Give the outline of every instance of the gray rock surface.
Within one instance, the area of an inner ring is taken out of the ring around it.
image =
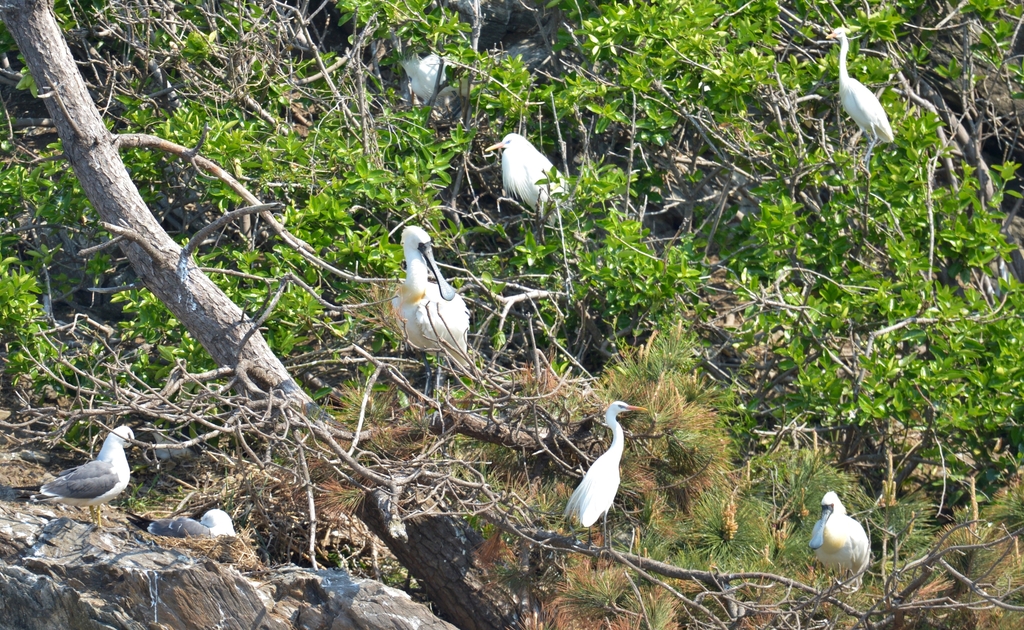
[[[289,630],[340,630],[352,628],[363,630],[449,630],[455,627],[438,619],[423,605],[413,602],[405,593],[371,580],[354,579],[341,570],[308,571],[293,566],[259,573],[257,579],[247,577],[230,565],[179,550],[160,548],[131,529],[115,526],[102,530],[59,514],[51,507],[0,502],[0,629],[37,630],[63,628],[75,630],[110,629],[150,630],[199,628]]]

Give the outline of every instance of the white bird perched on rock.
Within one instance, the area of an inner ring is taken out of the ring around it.
[[[221,536],[235,536],[236,534],[230,515],[219,509],[211,509],[204,514],[200,521],[189,518],[161,519],[152,520],[136,515],[128,515],[129,520],[139,527],[154,535],[169,537],[184,538],[194,537],[209,538]]]
[[[567,519],[576,518],[584,527],[590,527],[600,516],[604,516],[605,539],[607,542],[607,513],[611,509],[620,481],[619,465],[624,449],[624,440],[623,431],[617,420],[619,414],[626,411],[647,411],[642,407],[633,406],[621,401],[615,401],[609,405],[605,415],[605,425],[612,429],[613,435],[611,446],[591,466],[567,503],[564,514]]]
[[[870,542],[861,524],[847,515],[846,510],[835,492],[829,490],[821,500],[821,517],[815,524],[809,545],[815,552],[816,557],[827,567],[833,567],[842,571],[850,571],[855,576],[854,588],[859,588],[862,573],[867,569],[870,561]]]
[[[559,173],[553,170],[553,163],[532,145],[525,137],[515,133],[510,133],[505,136],[501,142],[487,148],[485,152],[502,150],[502,168],[504,188],[510,193],[515,195],[532,209],[536,210],[538,205],[547,203],[553,193],[563,192]]]
[[[839,63],[839,88],[840,100],[845,110],[871,140],[865,158],[865,168],[870,172],[870,158],[873,148],[878,141],[893,142],[894,136],[886,112],[874,94],[858,80],[849,76],[846,63],[849,47],[847,36],[848,30],[840,26],[827,36],[827,39],[838,39],[841,45]]]
[[[114,429],[105,439],[96,460],[84,464],[61,472],[57,478],[43,485],[33,500],[39,502],[56,502],[79,506],[88,506],[95,520],[97,527],[101,527],[101,507],[120,494],[128,485],[130,478],[130,469],[124,451],[125,441],[135,439],[131,427],[121,426]]]
[[[406,264],[406,279],[391,302],[402,323],[409,343],[414,347],[425,352],[443,352],[465,368],[471,364],[468,349],[469,312],[465,302],[444,278],[433,258],[430,236],[420,227],[408,226],[403,230],[402,239]],[[438,283],[429,283],[428,271],[432,272]],[[429,368],[428,364],[428,388],[429,384]]]

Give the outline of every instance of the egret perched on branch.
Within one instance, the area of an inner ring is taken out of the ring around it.
[[[839,63],[839,92],[841,102],[846,112],[852,117],[864,134],[871,138],[864,162],[866,170],[870,171],[870,158],[873,148],[878,141],[893,142],[894,136],[886,112],[874,94],[860,82],[848,75],[846,62],[849,49],[847,28],[839,27],[827,36],[827,39],[838,39],[841,45]]]
[[[816,557],[827,567],[833,567],[843,571],[850,571],[855,576],[854,589],[859,588],[862,574],[868,567],[870,559],[870,542],[861,524],[847,515],[846,510],[835,492],[829,490],[821,500],[821,517],[815,524],[809,545],[815,552]]]
[[[624,448],[623,430],[617,421],[618,414],[627,411],[647,411],[642,407],[633,406],[621,401],[615,401],[609,405],[605,415],[605,425],[613,430],[613,438],[610,448],[594,462],[569,500],[563,515],[568,519],[576,518],[584,527],[590,527],[600,516],[604,516],[605,541],[608,542],[607,531],[607,514],[613,504],[620,480],[619,466]]]
[[[412,90],[423,103],[427,103],[444,82],[443,76],[438,83],[438,75],[443,65],[443,61],[437,54],[431,54],[422,58],[410,57],[400,62],[409,77]]]
[[[532,145],[527,139],[517,133],[509,133],[501,142],[487,148],[485,152],[502,150],[502,161],[503,183],[506,191],[518,197],[532,209],[536,210],[538,205],[547,203],[553,193],[562,192],[563,188],[559,182],[560,176],[553,166],[552,162]]]
[[[430,237],[422,228],[409,226],[404,229],[402,237],[406,266],[406,279],[391,302],[402,323],[409,343],[414,347],[425,352],[443,352],[466,369],[471,363],[468,352],[469,311],[463,299],[443,277],[433,257]],[[437,283],[429,283],[428,271],[433,273]],[[430,386],[430,368],[427,364],[428,390]]]
[[[116,428],[108,434],[96,459],[74,468],[62,471],[57,478],[43,485],[33,500],[39,502],[56,502],[79,506],[88,506],[97,526],[102,527],[101,514],[102,505],[109,502],[125,489],[130,479],[130,468],[125,455],[124,446],[127,440],[135,439],[131,427],[121,426]]]

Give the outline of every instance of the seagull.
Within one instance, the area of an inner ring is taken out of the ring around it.
[[[633,406],[621,401],[615,401],[609,405],[605,415],[605,425],[613,430],[613,439],[610,448],[593,463],[567,503],[563,516],[570,520],[575,518],[585,527],[590,527],[600,516],[604,516],[605,539],[607,542],[607,514],[613,504],[620,480],[619,466],[624,447],[624,438],[622,429],[616,419],[619,414],[626,411],[647,411],[642,407]]]
[[[443,277],[433,258],[430,236],[421,228],[408,225],[403,232],[402,237],[406,266],[406,279],[391,302],[402,324],[410,345],[424,352],[443,352],[464,368],[468,368],[471,363],[468,350],[469,311],[464,300]],[[432,272],[437,281],[436,285],[428,281],[428,271]],[[430,379],[430,370],[428,365],[428,390]]]
[[[859,81],[848,75],[846,62],[849,49],[847,36],[848,30],[840,26],[825,37],[829,39],[838,39],[840,43],[839,72],[839,93],[841,102],[845,110],[870,140],[864,163],[866,169],[870,172],[870,158],[873,148],[878,141],[893,142],[894,136],[886,112],[875,95]]]
[[[124,446],[128,440],[134,440],[134,433],[129,426],[120,426],[113,430],[105,439],[97,459],[71,469],[62,471],[57,478],[45,484],[32,499],[37,502],[56,502],[79,506],[88,506],[98,528],[102,526],[101,515],[101,506],[119,495],[128,485],[130,478],[130,470],[124,451]]]
[[[870,560],[870,542],[861,524],[847,515],[846,510],[835,492],[829,491],[823,497],[821,503],[821,517],[815,524],[809,545],[815,552],[816,557],[827,567],[832,567],[842,571],[851,571],[855,577],[854,589],[859,588],[862,574],[868,567]]]
[[[531,209],[536,210],[539,204],[546,204],[552,194],[564,191],[559,181],[561,177],[549,159],[539,151],[524,137],[515,133],[510,133],[504,137],[502,141],[485,149],[485,152],[502,150],[502,168],[504,188],[527,204]]]
[[[211,509],[204,514],[199,522],[191,518],[159,519],[153,520],[131,514],[127,517],[132,523],[154,535],[179,538],[188,538],[192,537],[207,538],[222,536],[236,536],[231,517],[225,512],[219,509]]]

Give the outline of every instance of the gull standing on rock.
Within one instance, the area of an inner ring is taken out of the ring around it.
[[[467,369],[471,363],[468,350],[469,311],[464,300],[444,278],[433,257],[430,237],[422,228],[409,226],[403,230],[402,239],[406,265],[406,278],[391,302],[402,324],[410,345],[424,352],[442,352]],[[432,272],[437,284],[429,282],[428,272]],[[429,391],[430,379],[430,368],[427,364]]]
[[[827,567],[832,567],[842,571],[850,571],[855,577],[853,585],[854,589],[859,588],[862,574],[868,567],[870,560],[870,542],[861,524],[847,515],[845,507],[834,491],[828,491],[821,500],[821,517],[815,524],[809,545],[815,552],[816,557]]]
[[[57,478],[43,485],[33,500],[37,502],[58,502],[71,505],[88,506],[98,528],[102,526],[101,517],[101,507],[119,495],[128,485],[130,478],[130,469],[124,451],[125,441],[135,439],[131,427],[121,426],[113,430],[105,439],[97,459],[71,469],[62,471]]]

